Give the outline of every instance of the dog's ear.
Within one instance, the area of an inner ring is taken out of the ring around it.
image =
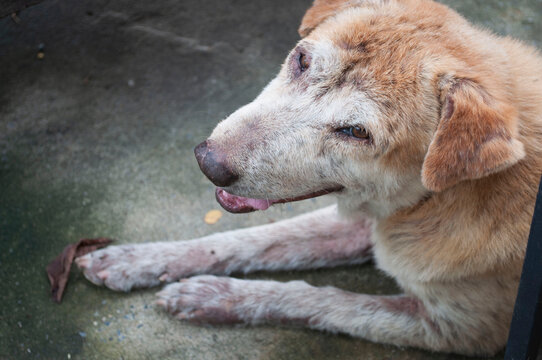
[[[339,10],[347,6],[351,2],[347,0],[315,0],[312,6],[308,9],[303,18],[300,26],[298,32],[301,37],[305,37],[315,28],[322,22],[327,18],[332,15]]]
[[[480,178],[505,169],[515,164],[525,156],[524,147],[522,143],[516,139],[517,133],[517,118],[516,109],[507,102],[492,96],[474,80],[465,78],[455,78],[447,81],[441,88],[441,101],[442,105],[440,121],[425,158],[422,169],[422,181],[425,187],[436,192],[444,190],[463,180]]]

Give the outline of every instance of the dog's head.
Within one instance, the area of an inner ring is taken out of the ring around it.
[[[300,29],[303,38],[287,57],[280,72],[253,102],[239,109],[218,125],[208,140],[194,149],[201,169],[218,188],[217,199],[228,211],[241,212],[267,208],[270,204],[301,199],[336,191],[342,206],[351,210],[363,210],[377,216],[385,216],[399,208],[415,204],[430,193],[444,191],[461,182],[483,177],[511,166],[524,156],[523,146],[517,139],[516,111],[508,101],[505,56],[480,39],[479,32],[453,11],[437,3],[421,0],[316,0],[303,19]]]

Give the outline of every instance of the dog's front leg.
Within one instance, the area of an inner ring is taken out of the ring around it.
[[[501,287],[480,283],[478,289],[483,289],[482,294],[473,294],[470,286],[466,287],[467,293],[454,293],[460,289],[445,287],[441,296],[447,296],[426,308],[425,302],[414,296],[405,295],[387,296],[377,296],[353,293],[330,287],[314,287],[303,281],[279,282],[275,281],[247,280],[207,275],[189,278],[166,286],[159,294],[157,303],[178,318],[196,323],[225,324],[243,323],[252,324],[268,323],[286,325],[297,325],[330,332],[347,334],[376,342],[417,347],[439,351],[452,351],[470,355],[493,354],[504,346],[509,318],[509,311],[503,311],[507,306],[500,306],[501,301],[488,301],[488,295]]]
[[[439,331],[424,312],[423,305],[414,298],[403,296],[374,296],[351,293],[332,287],[314,287],[303,281],[282,282],[259,280],[245,280],[207,275],[188,278],[167,286],[156,295],[160,298],[156,302],[178,318],[196,323],[227,324],[243,323],[252,324],[266,323],[305,326],[315,329],[349,334],[374,341],[405,345],[427,347],[428,333]]]
[[[258,270],[276,270],[303,269],[361,263],[371,258],[371,222],[366,219],[355,221],[344,220],[339,217],[336,206],[331,206],[317,211],[272,224],[216,234],[202,238],[188,241],[166,242],[113,246],[96,251],[76,260],[79,267],[83,269],[85,276],[95,284],[104,285],[112,289],[126,291],[136,287],[148,287],[198,274],[229,274],[233,272],[248,272]]]

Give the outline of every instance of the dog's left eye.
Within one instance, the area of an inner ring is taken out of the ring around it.
[[[337,130],[339,132],[355,138],[363,140],[367,140],[370,139],[370,135],[368,131],[363,127],[357,126],[353,126],[355,127],[349,127],[341,128]]]

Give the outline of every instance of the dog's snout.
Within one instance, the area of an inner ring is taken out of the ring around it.
[[[200,168],[205,175],[217,186],[224,187],[232,185],[238,178],[238,176],[227,163],[225,153],[215,147],[207,140],[195,147],[194,152]]]

